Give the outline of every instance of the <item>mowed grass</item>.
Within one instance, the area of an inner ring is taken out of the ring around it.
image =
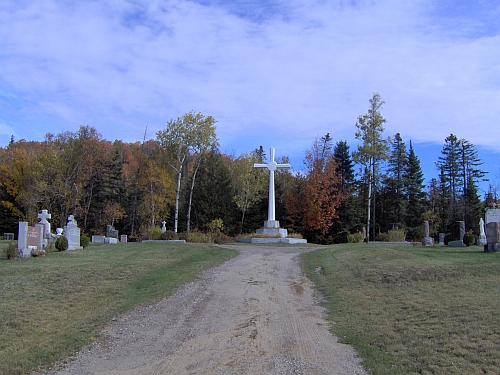
[[[195,279],[203,270],[216,266],[238,254],[234,251],[205,244],[155,244],[128,243],[113,245],[92,245],[83,250],[50,253],[45,258],[32,258],[9,260],[0,258],[0,374],[21,374],[41,366],[45,366],[73,354],[85,345],[98,338],[100,327],[129,309],[168,297],[181,285]],[[6,240],[0,246],[7,246]]]
[[[395,374],[500,374],[500,254],[483,252],[481,247],[461,248],[358,244],[354,245],[345,244],[303,254],[301,258],[303,270],[314,283],[325,299],[332,331],[343,343],[352,344],[364,360],[363,364],[371,373],[384,375]]]

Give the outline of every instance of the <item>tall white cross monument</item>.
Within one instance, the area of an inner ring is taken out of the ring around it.
[[[259,234],[264,234],[275,235],[280,234],[282,238],[287,236],[287,230],[280,228],[279,221],[275,220],[275,198],[274,175],[275,170],[286,170],[291,168],[291,164],[278,164],[274,159],[275,153],[275,149],[271,147],[270,152],[270,161],[266,164],[255,163],[254,166],[256,168],[266,168],[270,171],[269,184],[269,191],[268,214],[268,220],[264,222],[264,228],[258,229],[257,232]]]

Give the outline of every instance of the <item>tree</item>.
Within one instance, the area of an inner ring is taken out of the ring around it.
[[[232,182],[230,173],[225,161],[225,156],[221,154],[218,150],[210,150],[207,154],[199,168],[199,182],[197,188],[193,191],[192,215],[193,225],[197,228],[204,230],[210,230],[211,226],[215,220],[222,220],[224,233],[231,235],[236,235],[236,226],[237,208],[234,199]]]
[[[443,147],[442,154],[439,158],[436,164],[442,175],[442,180],[446,187],[445,191],[448,202],[446,224],[459,220],[465,220],[465,216],[476,209],[475,206],[480,197],[472,197],[474,190],[477,195],[477,189],[476,185],[479,180],[483,179],[486,173],[478,168],[482,163],[478,157],[474,145],[464,139],[458,139],[456,135],[451,134],[445,140],[445,144]],[[466,228],[470,224],[466,222]],[[473,185],[469,189],[469,184]]]
[[[263,155],[256,150],[251,155],[245,154],[234,160],[231,164],[231,171],[234,190],[234,201],[241,213],[240,230],[240,234],[242,233],[245,222],[245,216],[248,210],[255,204],[263,199],[266,187],[266,179],[264,173],[258,173],[258,169],[254,168],[254,163],[263,163],[265,159],[262,159]]]
[[[161,130],[157,132],[157,139],[164,151],[166,152],[170,166],[175,170],[177,177],[174,218],[174,232],[178,231],[179,201],[183,169],[191,153],[200,153],[219,144],[215,132],[215,118],[191,111],[182,116],[168,122],[165,130]],[[195,169],[192,179],[190,197],[194,187],[194,183],[197,169]],[[191,200],[189,200],[188,215],[190,215],[190,209]]]
[[[324,146],[325,142],[316,140],[313,144],[312,149],[306,152],[305,163],[308,170],[300,194],[289,199],[288,209],[295,220],[300,217],[300,223],[309,236],[307,237],[313,237],[314,242],[325,241],[324,237],[330,229],[333,223],[333,219],[338,217],[338,209],[347,196],[341,189],[342,177],[337,171],[338,166],[333,155],[326,155]]]
[[[343,193],[347,195],[347,199],[341,203],[338,209],[338,218],[335,219],[331,229],[331,235],[334,243],[342,243],[347,242],[347,238],[348,234],[360,229],[360,216],[358,210],[359,205],[357,201],[358,198],[355,194],[357,184],[355,180],[354,166],[349,149],[349,146],[346,141],[340,141],[336,143],[333,152],[333,156],[337,164],[337,172],[341,177],[341,184],[340,188]]]
[[[414,240],[421,236],[417,236],[417,232],[420,233],[419,230],[422,222],[421,217],[425,209],[424,203],[426,195],[424,189],[424,176],[421,168],[419,159],[416,155],[411,140],[408,153],[408,163],[403,173],[404,189],[404,194],[407,203],[405,221],[407,232],[407,238]]]
[[[352,155],[355,162],[364,165],[368,187],[367,220],[367,233],[370,234],[371,211],[372,197],[374,197],[374,188],[376,185],[378,175],[377,166],[380,161],[388,159],[388,151],[389,149],[387,140],[382,139],[382,135],[384,128],[385,118],[381,115],[380,110],[385,102],[383,101],[378,93],[374,93],[372,98],[369,101],[370,105],[367,113],[359,116],[356,125],[358,130],[355,134],[356,138],[362,140],[362,144],[358,146],[357,151]],[[375,224],[375,201],[373,205],[374,210],[373,221]],[[375,232],[375,225],[373,225],[374,229]]]
[[[390,203],[387,206],[387,220],[390,225],[397,225],[401,228],[405,222],[405,215],[407,204],[404,193],[404,176],[408,163],[408,157],[405,143],[403,141],[400,133],[397,133],[391,141],[391,150],[390,157],[388,160],[387,177],[384,184],[386,191],[385,200]]]

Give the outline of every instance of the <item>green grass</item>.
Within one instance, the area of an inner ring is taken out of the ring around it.
[[[79,350],[86,344],[98,338],[100,328],[111,319],[132,308],[168,297],[181,285],[196,278],[203,270],[216,266],[236,255],[235,251],[220,248],[207,244],[154,244],[129,243],[113,245],[92,245],[83,250],[49,253],[46,257],[9,260],[5,258],[0,259],[0,374],[21,374],[41,366],[47,366]],[[0,241],[0,255],[7,245],[7,241]]]
[[[364,360],[364,366],[374,374],[388,375],[393,374],[500,374],[500,254],[484,253],[480,247],[460,248],[386,245],[346,244],[322,249],[301,255],[302,268],[325,299],[332,331],[341,341],[353,345]]]

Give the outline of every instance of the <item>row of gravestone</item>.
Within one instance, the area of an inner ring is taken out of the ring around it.
[[[46,248],[49,241],[55,241],[58,237],[62,236],[66,237],[68,244],[68,250],[72,250],[81,249],[80,242],[80,230],[73,215],[69,215],[67,225],[63,228],[57,228],[56,234],[51,233],[51,225],[48,220],[52,217],[47,210],[42,210],[38,215],[40,222],[30,227],[27,222],[19,222],[18,227],[18,242],[17,247],[19,257],[27,257],[36,252],[44,252],[44,248]]]
[[[484,251],[489,252],[499,252],[500,248],[500,209],[487,209],[485,216],[485,221],[481,218],[479,223],[480,233],[477,244],[484,247]],[[457,221],[451,225],[450,230],[451,241],[448,241],[448,246],[456,246],[454,247],[464,246],[463,239],[465,235],[465,221]],[[424,224],[424,237],[422,241],[422,245],[433,245],[433,239],[430,235],[429,230],[429,224],[427,220]],[[439,244],[444,246],[445,233],[439,233]]]
[[[99,235],[93,235],[92,238],[92,242],[101,243],[111,244],[115,244],[118,243],[118,237],[120,240],[120,242],[127,242],[127,235],[119,235],[119,232],[111,225],[107,225],[106,231],[106,235],[105,236]]]
[[[19,222],[18,231],[18,243],[17,247],[19,257],[27,257],[31,255],[35,252],[43,252],[47,246],[49,241],[55,241],[58,237],[62,236],[66,237],[68,244],[68,250],[73,250],[82,249],[80,242],[80,237],[81,231],[73,215],[69,215],[67,225],[63,228],[57,228],[56,234],[51,233],[51,223],[47,220],[51,219],[51,215],[47,210],[43,210],[37,215],[40,222],[30,227],[27,222]],[[92,242],[99,242],[112,244],[118,242],[118,232],[113,226],[108,225],[106,231],[106,236],[92,236]],[[14,234],[10,233],[5,233],[4,239],[14,240]],[[120,235],[120,242],[127,242],[127,235]]]

